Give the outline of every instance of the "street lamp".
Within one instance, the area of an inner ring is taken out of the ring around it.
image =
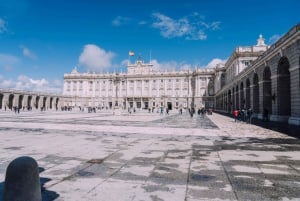
[[[119,109],[118,96],[119,85],[120,81],[126,80],[124,78],[122,79],[119,75],[119,73],[116,73],[114,78],[110,80],[112,81],[113,81],[113,82],[115,86],[115,98],[114,109]]]

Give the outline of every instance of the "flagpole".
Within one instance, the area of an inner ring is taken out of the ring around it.
[[[128,65],[130,65],[130,52],[129,50],[128,57]]]

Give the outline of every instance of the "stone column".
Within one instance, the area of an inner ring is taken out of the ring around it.
[[[260,112],[257,116],[258,119],[262,119],[263,117],[263,115],[262,117],[264,108],[263,104],[264,95],[263,92],[263,83],[264,83],[263,81],[259,81],[258,83],[259,87],[259,110]]]
[[[40,109],[43,105],[43,101],[44,97],[42,96],[40,96],[39,101],[37,104],[38,104],[38,108],[36,109]]]
[[[27,107],[28,103],[28,95],[23,95],[22,105],[22,109]]]
[[[45,103],[45,108],[44,109],[48,110],[50,107],[50,98],[46,96],[43,98],[46,98]]]
[[[13,107],[18,107],[19,97],[21,95],[17,94],[14,94],[13,103]]]
[[[288,124],[300,125],[300,84],[300,66],[299,64],[297,65],[291,65],[290,68],[291,90],[291,115],[288,121],[290,123]]]
[[[2,105],[5,110],[5,106],[7,111],[9,108],[8,109],[9,101],[9,95],[11,94],[7,93],[5,93],[3,94],[3,98]]]
[[[253,107],[254,105],[253,106],[254,96],[253,98],[254,94],[253,92],[254,88],[254,86],[252,83],[250,86],[250,109],[251,107],[253,112]]]

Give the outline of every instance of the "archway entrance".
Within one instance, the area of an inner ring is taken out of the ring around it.
[[[286,57],[282,57],[279,61],[278,66],[278,72],[277,70],[278,75],[277,82],[278,82],[277,89],[277,95],[275,94],[274,93],[272,97],[275,102],[276,97],[278,100],[278,105],[277,103],[278,111],[278,115],[286,116],[290,116],[291,112],[291,101],[290,84],[290,80],[289,63],[287,58]]]
[[[14,96],[15,95],[11,94],[9,96],[8,108],[12,110],[13,104]]]
[[[250,81],[248,78],[246,81],[246,95],[245,102],[246,106],[245,104],[246,109],[249,109],[251,107],[250,103],[251,99],[250,94]]]
[[[39,102],[40,98],[41,97],[37,96],[35,102],[35,108],[38,109],[39,107]]]
[[[29,110],[33,109],[31,108],[32,102],[31,104],[32,100],[32,96],[28,96],[27,107],[28,111]]]
[[[43,100],[43,105],[42,106],[43,110],[44,110],[48,109],[46,107],[46,103],[47,97],[44,97]]]
[[[22,101],[23,103],[23,97],[25,96],[21,95],[19,97],[18,103],[18,107],[20,110],[23,106]]]
[[[4,108],[3,107],[2,103],[3,105],[3,99],[4,95],[2,94],[0,94],[0,109]]]
[[[228,93],[228,112],[231,112],[232,110],[232,103],[231,90],[229,90]]]
[[[167,102],[167,104],[168,110],[172,110],[172,102]]]
[[[253,107],[253,112],[255,113],[259,113],[259,87],[258,80],[258,76],[255,72],[253,79],[253,105],[252,103]]]
[[[264,69],[263,76],[263,114],[267,115],[272,114],[272,106],[271,85],[271,72],[269,67],[267,67]]]
[[[51,97],[50,100],[50,109],[52,109],[53,99],[53,97]]]

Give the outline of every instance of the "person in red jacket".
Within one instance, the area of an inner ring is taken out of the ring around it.
[[[235,122],[237,122],[239,112],[236,108],[233,112],[234,118],[235,118]]]

